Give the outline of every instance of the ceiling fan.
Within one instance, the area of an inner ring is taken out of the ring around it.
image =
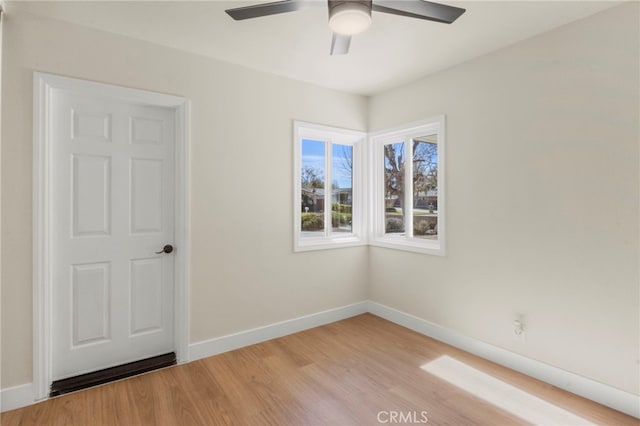
[[[450,24],[464,13],[465,9],[422,0],[327,0],[329,13],[329,26],[333,32],[333,36],[330,51],[331,55],[340,55],[348,53],[352,35],[364,32],[372,23],[371,15],[372,11],[380,12]],[[311,4],[314,0],[284,0],[225,10],[227,14],[235,20],[242,20],[277,14],[285,13],[299,10]]]

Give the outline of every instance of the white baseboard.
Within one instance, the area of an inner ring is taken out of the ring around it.
[[[3,412],[23,407],[34,403],[34,395],[32,383],[29,383],[0,390],[0,412]]]
[[[269,340],[348,318],[367,312],[368,301],[353,304],[304,316],[220,337],[196,343],[189,345],[189,361],[193,361]]]
[[[540,380],[570,392],[640,419],[640,396],[632,394],[541,362],[526,357],[475,339],[417,317],[369,300],[367,311],[375,315],[478,356]]]
[[[368,312],[415,331],[532,377],[640,419],[640,396],[632,394],[575,374],[463,335],[454,331],[420,318],[372,301],[365,301],[237,333],[189,345],[188,361],[193,361],[330,323]],[[2,412],[29,405],[34,403],[33,387],[31,383],[0,390],[0,408]]]

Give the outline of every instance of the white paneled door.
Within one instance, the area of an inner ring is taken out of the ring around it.
[[[53,93],[50,104],[51,204],[52,350],[52,379],[57,380],[174,351],[174,250],[174,171],[175,118],[173,109],[79,94],[61,90]]]

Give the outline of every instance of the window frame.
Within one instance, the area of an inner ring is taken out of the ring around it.
[[[370,223],[370,245],[441,256],[446,256],[446,228],[445,223],[446,213],[446,196],[445,149],[446,145],[445,134],[445,115],[440,115],[416,122],[373,133],[369,135],[370,163],[370,180],[373,184],[370,190],[369,219]],[[384,145],[391,143],[405,142],[405,163],[404,178],[405,206],[413,206],[413,170],[412,145],[413,139],[433,134],[437,135],[438,199],[437,221],[438,240],[421,239],[413,237],[413,222],[405,225],[405,232],[400,235],[389,234],[385,232],[386,217],[385,212],[385,199],[384,195],[385,179]]]
[[[365,147],[368,133],[359,131],[327,126],[302,121],[294,120],[293,124],[294,132],[294,206],[294,252],[328,249],[366,245],[367,241],[366,214],[365,210],[367,206],[364,179],[366,168],[366,156]],[[350,233],[332,233],[331,228],[331,208],[327,208],[327,196],[330,192],[325,192],[324,222],[325,226],[323,235],[302,237],[301,223],[302,185],[301,181],[302,175],[302,139],[308,139],[325,142],[325,187],[331,186],[332,170],[332,145],[349,145],[353,147],[352,154],[352,228]]]

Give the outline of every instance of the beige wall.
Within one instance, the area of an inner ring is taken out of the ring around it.
[[[192,262],[190,343],[361,301],[366,299],[366,247],[296,254],[292,253],[292,118],[366,131],[366,98],[336,92],[134,40],[63,23],[27,17],[7,16],[4,37],[2,160],[2,246],[13,248],[2,253],[2,366],[1,388],[31,382],[32,366],[31,216],[32,150],[32,74],[35,70],[184,96],[192,101],[191,190]]]
[[[640,328],[639,303],[639,56],[638,3],[621,6],[453,68],[420,81],[373,97],[370,103],[370,131],[444,113],[447,117],[447,205],[448,257],[441,258],[376,248],[370,248],[370,296],[373,300],[458,331],[472,337],[632,393],[639,394]],[[516,314],[522,314],[528,327],[526,343],[517,341],[511,327]]]

